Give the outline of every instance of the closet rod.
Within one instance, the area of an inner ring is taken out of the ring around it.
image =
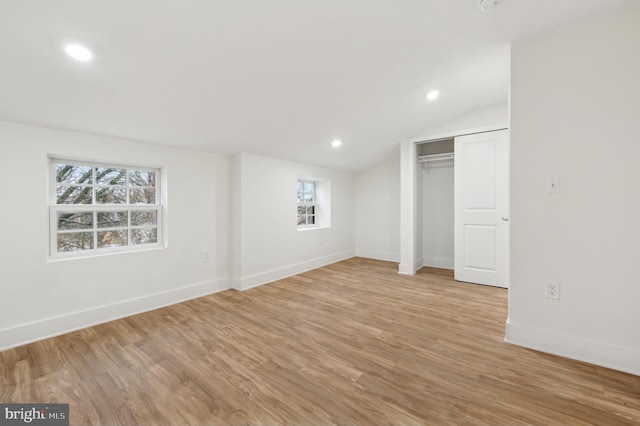
[[[424,169],[427,173],[430,173],[429,163],[433,162],[442,161],[450,161],[454,160],[454,153],[445,153],[441,154],[425,155],[417,157],[417,162],[421,164]]]
[[[426,155],[417,157],[417,161],[421,163],[437,161],[451,160],[454,159],[454,153],[444,153],[442,154]]]

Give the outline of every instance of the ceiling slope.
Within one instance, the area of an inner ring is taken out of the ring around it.
[[[440,122],[478,108],[507,102],[509,79],[509,46],[512,41],[547,31],[569,21],[585,18],[634,0],[506,0],[496,10],[482,13],[473,0],[160,0],[148,1],[18,0],[1,2],[0,11],[0,119],[221,153],[250,152],[356,172],[377,163],[395,149],[397,144]],[[63,54],[64,44],[73,41],[86,44],[94,51],[95,59],[88,63],[75,63]],[[442,95],[436,102],[426,102],[425,94],[436,87]],[[341,149],[331,149],[330,142],[337,138],[343,141]]]

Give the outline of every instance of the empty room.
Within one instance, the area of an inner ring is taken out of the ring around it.
[[[0,3],[0,178],[4,182],[0,223],[0,425],[391,425],[640,425],[640,278],[633,266],[640,262],[640,166],[640,3],[636,0],[259,0],[53,1],[21,0]]]

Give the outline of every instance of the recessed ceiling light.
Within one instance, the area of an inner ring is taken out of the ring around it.
[[[337,139],[331,142],[331,146],[335,148],[338,148],[342,146],[342,141]]]
[[[71,57],[76,60],[85,62],[90,61],[93,57],[92,52],[87,48],[81,45],[77,44],[68,44],[65,48],[65,52]]]
[[[428,92],[426,96],[426,99],[430,101],[432,101],[438,98],[439,96],[439,91],[437,90],[433,90],[429,92]]]

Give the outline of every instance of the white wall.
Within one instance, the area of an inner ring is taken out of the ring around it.
[[[458,136],[470,131],[488,128],[495,129],[504,128],[508,122],[509,106],[506,104],[500,104],[482,108],[465,113],[431,127],[418,135],[411,140],[416,141],[423,141],[443,137]]]
[[[355,225],[356,239],[356,255],[358,256],[396,262],[400,261],[400,177],[399,156],[357,174],[356,179]]]
[[[355,177],[349,173],[248,154],[240,154],[232,158],[213,154],[163,147],[131,141],[9,123],[0,122],[0,140],[5,160],[0,172],[4,186],[3,207],[0,211],[0,234],[4,238],[0,250],[0,350],[229,288],[232,284],[239,289],[245,289],[353,256],[355,252]],[[163,167],[167,185],[166,248],[60,261],[48,261],[48,155],[114,163]],[[296,184],[298,177],[325,179],[331,182],[331,227],[298,232],[296,224]],[[211,252],[211,262],[202,263],[203,250]]]
[[[441,268],[453,269],[454,265],[454,167],[450,165],[443,167],[433,164],[428,172],[421,167],[422,189],[421,195],[422,207],[421,221],[422,225],[422,241],[423,265]]]
[[[228,287],[229,265],[228,245],[229,203],[228,197],[229,175],[228,158],[212,154],[160,147],[123,140],[0,122],[0,140],[4,162],[0,172],[0,179],[3,183],[0,223],[0,349],[12,346],[213,292]],[[162,249],[52,262],[48,261],[48,154],[117,163],[164,166],[166,171],[168,204],[166,214],[168,247]],[[212,262],[202,263],[202,250],[211,251]]]
[[[422,202],[424,189],[433,192],[434,188],[423,182],[423,173],[420,168],[405,171],[410,175],[406,179],[414,182],[413,189],[400,184],[401,158],[394,159],[373,167],[358,174],[356,180],[356,252],[358,256],[400,262],[400,239],[401,225],[411,229],[406,231],[412,238],[411,244],[415,267],[404,268],[403,273],[409,273],[422,265],[425,260],[429,266],[451,267],[453,260],[453,228],[450,224],[451,240],[449,245],[444,244],[437,247],[431,244],[432,236],[441,241],[448,241],[448,237],[442,233],[449,231],[447,223],[443,229],[435,230],[431,227],[423,225],[423,219],[430,221],[435,213],[443,217],[447,214],[441,210],[426,212]],[[413,150],[413,156],[407,155],[407,162],[415,161],[415,142],[448,134],[457,135],[459,131],[489,126],[504,127],[508,120],[508,109],[506,103],[484,108],[464,114],[426,130],[405,144],[411,145],[406,150]],[[419,220],[414,217],[401,220],[401,191],[410,192],[414,190],[420,194],[416,197],[415,214]],[[444,186],[437,196],[442,202],[441,206],[446,205],[446,190]],[[452,182],[445,181],[444,185],[453,186]],[[413,170],[420,179],[413,178]],[[453,212],[449,218],[453,221]],[[443,177],[438,173],[439,178]]]
[[[354,256],[355,252],[354,213],[354,176],[350,173],[256,155],[241,153],[233,159],[233,174],[240,177],[240,202],[234,205],[234,220],[241,223],[233,226],[236,231],[233,237],[235,250],[238,255],[237,266],[234,271],[234,288],[245,289]],[[297,230],[296,187],[298,177],[329,180],[331,184],[331,228],[313,229],[301,231]]]
[[[557,31],[545,37],[514,44],[512,54],[511,121],[512,227],[511,280],[507,341],[593,363],[640,374],[640,275],[637,268],[640,257],[640,188],[640,142],[640,5],[636,4],[618,12]],[[545,280],[560,282],[560,301],[543,298]],[[559,177],[561,193],[545,194],[545,177]]]

